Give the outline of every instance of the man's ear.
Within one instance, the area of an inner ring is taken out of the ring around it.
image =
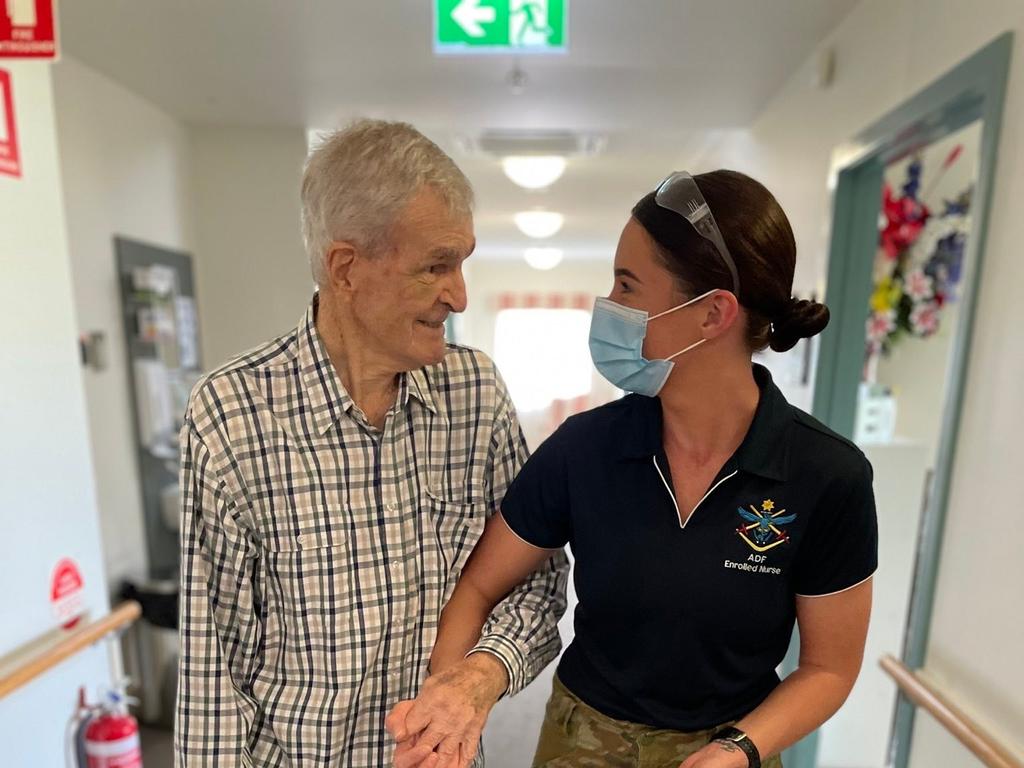
[[[740,317],[740,307],[735,295],[727,291],[719,291],[710,297],[709,305],[702,328],[704,338],[712,339],[722,335],[729,331]]]
[[[324,257],[324,275],[331,288],[335,291],[351,292],[355,276],[353,273],[359,250],[355,244],[345,241],[335,241],[330,243]]]

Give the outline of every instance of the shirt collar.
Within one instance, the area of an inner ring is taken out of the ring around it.
[[[297,329],[297,354],[300,374],[309,403],[317,434],[322,435],[344,415],[348,414],[356,405],[342,383],[328,355],[316,326],[316,318],[319,296],[315,294]],[[403,410],[411,396],[433,413],[437,413],[435,398],[425,369],[419,369],[408,373],[400,373],[398,407]]]
[[[753,367],[754,377],[761,393],[753,420],[747,434],[734,456],[737,469],[778,481],[784,481],[788,474],[790,426],[792,422],[792,408],[773,381],[768,369],[756,363]],[[631,394],[627,399],[632,405],[616,414],[619,421],[611,433],[621,436],[615,442],[623,458],[631,459],[646,458],[657,455],[663,449],[661,400]]]
[[[421,368],[402,375],[402,383],[407,393],[401,401],[403,408],[410,394],[432,413],[436,415],[438,411],[433,391],[428,374],[428,369]]]
[[[768,369],[756,363],[753,369],[755,379],[761,391],[761,396],[750,428],[736,455],[738,469],[770,479],[780,481],[787,480],[789,459],[789,441],[793,419],[793,409],[774,382]]]

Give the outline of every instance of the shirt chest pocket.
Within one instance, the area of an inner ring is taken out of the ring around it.
[[[264,584],[269,620],[277,618],[284,629],[314,636],[335,635],[350,623],[352,602],[352,570],[343,510],[318,505],[297,506],[283,514],[275,515],[264,538],[265,576]]]

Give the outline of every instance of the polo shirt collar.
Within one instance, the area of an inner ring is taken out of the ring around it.
[[[792,423],[792,408],[773,381],[767,368],[754,363],[753,374],[761,393],[753,420],[746,436],[734,456],[737,469],[773,480],[784,481],[788,474],[790,428]],[[619,435],[614,444],[618,446],[622,458],[637,459],[655,456],[663,449],[662,428],[662,412],[660,399],[630,394],[631,407],[619,412],[619,422],[613,432]]]
[[[735,456],[739,470],[777,481],[787,480],[789,459],[789,440],[793,419],[792,408],[774,382],[768,369],[760,365],[754,364],[754,377],[761,391],[759,403],[749,430]]]

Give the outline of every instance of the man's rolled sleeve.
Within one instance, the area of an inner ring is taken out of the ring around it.
[[[556,659],[561,649],[561,640],[558,629],[558,622],[566,608],[565,593],[569,566],[565,553],[558,553],[494,609],[485,626],[480,640],[470,653],[489,652],[501,661],[509,675],[509,685],[504,695],[512,696],[532,682],[549,663]]]

